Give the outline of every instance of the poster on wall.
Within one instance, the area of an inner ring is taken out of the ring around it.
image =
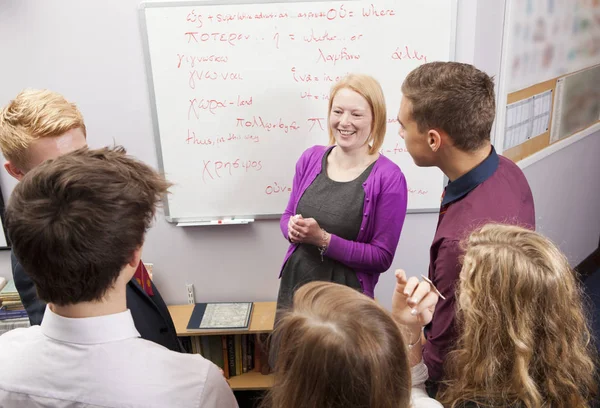
[[[554,122],[551,133],[550,142],[552,143],[569,136],[579,131],[592,125],[600,120],[600,64],[595,67],[558,79],[556,87],[557,99],[553,112]]]
[[[510,59],[508,63],[508,93],[523,89],[532,85],[589,67],[600,63],[600,0],[512,0],[510,11]]]
[[[504,144],[503,148],[506,150],[519,145],[548,131],[550,118],[550,114],[552,103],[552,90],[548,90],[517,102],[507,105]]]

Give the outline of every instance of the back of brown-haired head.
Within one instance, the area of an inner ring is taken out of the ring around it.
[[[156,205],[169,186],[162,176],[147,165],[127,156],[122,146],[95,150],[81,149],[44,163],[29,172],[15,188],[10,198],[6,211],[6,222],[15,254],[34,283],[40,299],[59,305],[67,305],[81,302],[100,300],[115,281],[124,266],[131,261],[134,253],[143,243],[145,232],[149,227],[154,216]]]
[[[402,89],[403,96],[411,102],[412,108],[412,118],[416,123],[420,132],[424,133],[431,129],[441,130],[448,134],[455,147],[463,151],[474,151],[490,141],[490,134],[495,115],[495,100],[493,79],[485,73],[468,64],[453,62],[432,62],[420,66],[411,72],[403,82]]]
[[[300,287],[294,297],[293,309],[284,315],[277,325],[271,339],[272,350],[276,351],[275,374],[275,383],[263,403],[263,407],[308,408],[400,408],[409,406],[410,396],[410,369],[406,352],[400,331],[387,311],[366,296],[346,286],[327,282],[313,282]]]

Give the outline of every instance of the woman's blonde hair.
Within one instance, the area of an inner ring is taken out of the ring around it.
[[[446,406],[458,407],[468,401],[477,403],[481,406],[517,406],[529,408],[548,407],[587,407],[595,390],[596,356],[584,310],[582,294],[577,279],[566,258],[554,244],[536,232],[514,226],[488,224],[475,231],[467,238],[457,297],[457,317],[460,336],[455,350],[450,353],[445,363],[447,386],[439,397]]]
[[[387,113],[385,100],[382,88],[377,80],[369,75],[359,74],[349,74],[332,86],[330,93],[328,111],[328,124],[330,117],[334,98],[339,90],[346,88],[358,93],[368,102],[372,116],[372,126],[370,135],[366,142],[370,145],[369,154],[377,153],[380,149],[384,141],[386,131],[387,119]],[[328,125],[329,137],[329,142],[331,145],[335,144],[335,140],[332,129]]]
[[[21,169],[27,168],[27,151],[30,145],[39,138],[59,136],[72,129],[79,128],[86,134],[86,129],[82,115],[75,104],[69,102],[60,94],[47,90],[26,89],[17,95],[7,106],[0,110],[0,147],[5,158]]]
[[[275,383],[263,401],[263,407],[276,408],[399,408],[408,407],[410,403],[411,377],[406,348],[399,329],[388,312],[370,298],[346,286],[327,282],[311,282],[301,287],[294,296],[293,309],[285,314],[278,323],[271,337],[271,350],[276,352],[275,373]]]

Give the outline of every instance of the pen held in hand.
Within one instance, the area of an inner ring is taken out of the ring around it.
[[[435,286],[431,280],[425,276],[423,275],[421,275],[422,278],[431,285],[432,289],[436,292],[441,299],[446,300],[446,299],[439,291]]]

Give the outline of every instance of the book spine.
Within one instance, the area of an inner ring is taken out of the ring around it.
[[[261,357],[262,353],[261,348],[261,342],[258,334],[256,334],[254,338],[254,349],[255,347],[254,356],[254,371],[257,372],[261,372]]]
[[[210,338],[209,339],[210,347],[211,361],[215,364],[222,369],[224,369],[224,363],[223,358],[222,347],[221,336],[206,336]]]
[[[221,336],[222,351],[223,357],[223,367],[225,378],[230,378],[230,368],[228,358],[228,353],[227,336]]]
[[[260,339],[261,343],[261,374],[265,375],[270,374],[271,370],[271,368],[269,365],[269,360],[268,351],[265,346],[266,345],[267,337],[266,335],[261,335]]]
[[[8,310],[0,309],[0,320],[7,320],[28,317],[27,312],[28,311],[22,310]]]
[[[249,337],[245,334],[241,336],[242,357],[242,372],[245,373],[248,371],[248,366],[247,361],[248,351],[247,347],[248,343],[247,342],[247,337]]]
[[[264,352],[261,356],[261,374],[266,375],[270,374],[271,370],[270,365],[269,367],[268,355],[265,353]]]
[[[235,346],[234,335],[227,335],[227,350],[228,356],[229,372],[230,376],[235,376],[236,374],[236,369],[235,350]]]
[[[7,320],[0,322],[0,335],[1,335],[11,330],[18,328],[25,328],[30,327],[30,324],[29,319],[25,318],[24,321],[20,321],[16,319],[14,320]]]
[[[197,353],[203,356],[204,355],[203,352],[201,343],[200,338],[199,336],[195,336],[193,337],[196,344],[196,347]]]
[[[247,337],[247,341],[248,359],[247,357],[248,365],[248,371],[252,371],[254,367],[254,353],[255,349],[254,342],[254,336],[248,333]]]
[[[197,336],[200,340],[202,347],[202,355],[207,359],[212,361],[213,359],[211,353],[210,340],[209,336]]]
[[[197,352],[196,347],[196,343],[194,337],[190,337],[191,351],[192,354],[196,354]]]
[[[236,371],[236,375],[239,375],[238,376],[242,374],[242,354],[241,339],[241,335],[234,335],[235,343],[235,351]]]

